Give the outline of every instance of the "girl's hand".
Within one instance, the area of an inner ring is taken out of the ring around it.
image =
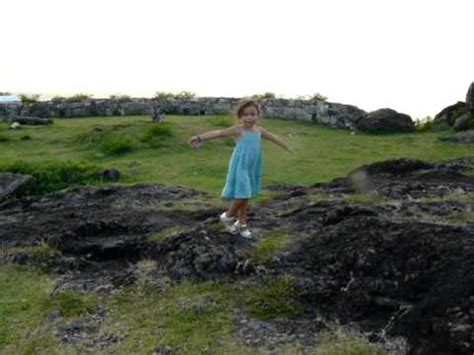
[[[188,144],[192,146],[192,147],[196,149],[200,148],[202,140],[201,139],[199,136],[193,136],[188,140]]]

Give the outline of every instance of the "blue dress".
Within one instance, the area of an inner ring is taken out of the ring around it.
[[[225,185],[221,195],[225,199],[246,199],[254,197],[260,193],[261,185],[261,179],[263,168],[263,155],[261,145],[261,132],[256,132],[244,130],[234,149],[229,165],[227,177]]]

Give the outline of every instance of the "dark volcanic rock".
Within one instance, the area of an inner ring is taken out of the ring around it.
[[[445,108],[435,116],[434,121],[434,125],[439,125],[445,123],[449,126],[453,126],[456,119],[462,115],[466,113],[466,106],[465,102],[459,101],[455,104]]]
[[[399,113],[394,110],[390,109],[380,109],[369,113],[358,121],[355,127],[360,130],[371,131],[400,132],[410,131],[414,129],[414,124],[412,120],[408,115]]]
[[[20,196],[26,190],[31,187],[34,182],[34,178],[30,175],[26,175],[10,173],[0,173],[0,202],[8,198],[16,196]]]
[[[440,137],[440,140],[461,143],[470,144],[474,143],[474,130],[469,130],[467,131],[461,132],[451,135]]]
[[[474,165],[474,156],[443,163],[429,163],[414,159],[395,159],[364,166],[329,183],[310,186],[273,186],[280,196],[252,206],[248,216],[256,237],[251,241],[224,233],[218,221],[219,209],[206,201],[207,195],[188,188],[146,184],[68,189],[42,197],[21,198],[0,206],[0,243],[3,251],[0,263],[13,262],[34,265],[36,258],[19,248],[35,246],[44,242],[56,248],[45,264],[57,279],[56,290],[107,293],[118,287],[144,281],[137,266],[151,258],[153,271],[147,277],[147,282],[157,288],[165,287],[160,278],[163,274],[172,280],[190,279],[196,281],[225,278],[236,283],[236,290],[282,275],[293,275],[298,292],[295,297],[307,311],[298,321],[311,323],[320,315],[357,327],[378,340],[391,336],[402,336],[408,340],[411,354],[471,354],[473,349],[474,269],[474,178],[465,172]],[[293,340],[290,322],[271,323],[244,319],[240,334],[251,344],[270,347]],[[255,249],[275,233],[283,230],[291,242],[282,244],[266,262],[254,257]],[[59,329],[60,336],[68,335],[71,342],[90,336],[88,324],[71,322]],[[304,326],[301,347],[312,344]],[[362,193],[366,200],[358,202],[356,193]],[[259,340],[260,332],[265,333],[265,341]]]
[[[466,95],[466,107],[468,111],[472,114],[474,114],[474,82],[472,82],[470,86]]]

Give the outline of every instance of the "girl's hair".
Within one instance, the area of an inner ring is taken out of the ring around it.
[[[238,118],[240,118],[243,114],[244,110],[249,107],[255,107],[257,111],[258,115],[260,115],[260,108],[258,104],[255,100],[249,99],[242,99],[238,104],[235,111]]]

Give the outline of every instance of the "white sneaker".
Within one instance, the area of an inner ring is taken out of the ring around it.
[[[246,224],[241,224],[240,221],[237,220],[235,223],[228,227],[228,229],[227,229],[230,233],[235,235],[235,234],[239,233],[240,235],[241,236],[247,239],[252,239],[252,234],[248,228]]]
[[[252,239],[253,237],[253,236],[249,229],[248,229],[247,225],[241,225],[239,232],[241,237],[248,239]]]
[[[235,220],[235,218],[228,215],[226,211],[219,216],[220,221],[225,225],[226,229],[229,229],[233,224]]]

